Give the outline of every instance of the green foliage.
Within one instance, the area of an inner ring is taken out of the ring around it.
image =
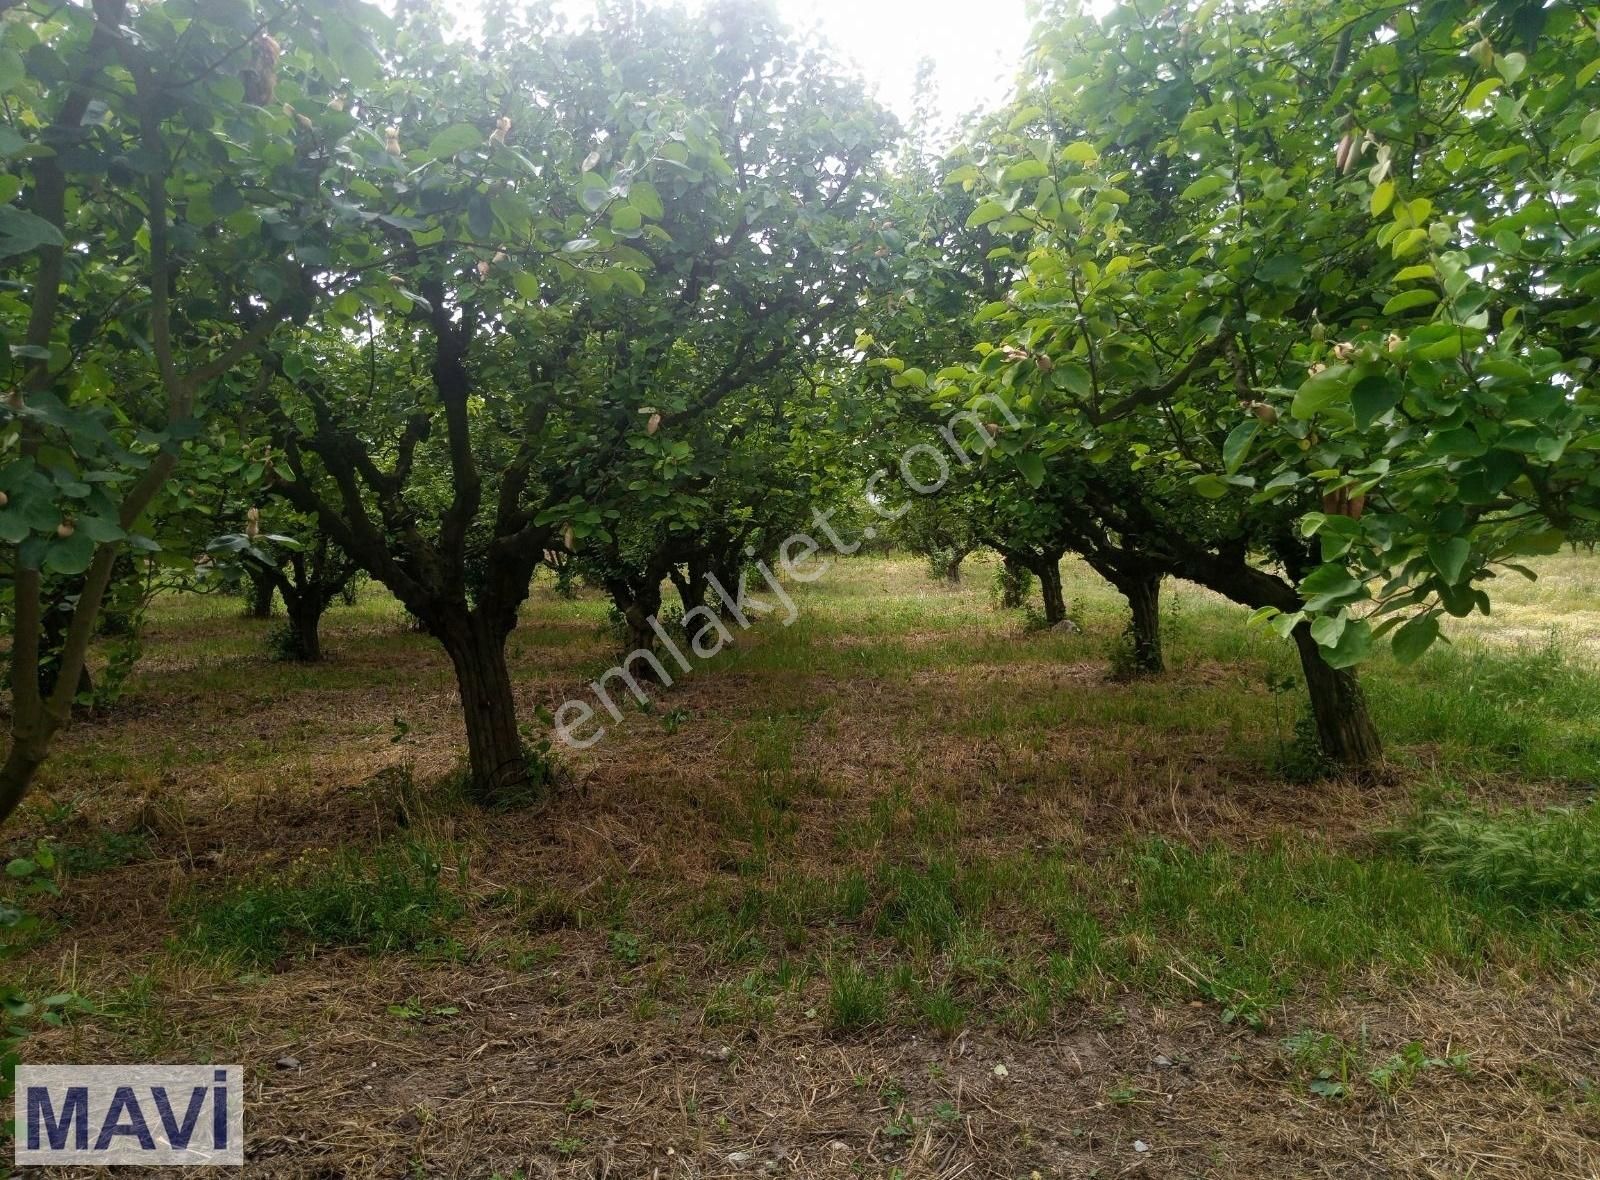
[[[237,885],[215,899],[191,894],[177,905],[186,925],[180,941],[196,952],[252,967],[269,966],[290,953],[313,953],[321,949],[359,947],[375,954],[417,950],[443,935],[448,923],[462,912],[462,903],[444,881],[444,867],[434,849],[417,842],[389,843],[369,852],[349,849],[300,861],[285,871]]]
[[[1413,1041],[1406,1044],[1401,1050],[1370,1069],[1366,1077],[1374,1088],[1388,1098],[1413,1085],[1427,1070],[1448,1069],[1465,1074],[1470,1063],[1469,1055],[1461,1053],[1442,1058],[1429,1055],[1421,1042]]]
[[[1600,428],[1588,338],[1569,330],[1594,299],[1583,257],[1597,203],[1571,222],[1563,207],[1600,184],[1591,91],[1572,83],[1594,56],[1592,32],[1574,9],[1542,10],[1526,54],[1469,3],[1442,3],[1391,18],[1353,4],[1219,5],[1201,20],[1181,5],[1153,15],[1130,3],[1093,17],[1065,3],[1045,6],[1037,31],[1038,67],[1007,123],[984,126],[947,179],[980,201],[966,221],[1020,266],[1006,293],[975,316],[993,333],[978,363],[945,370],[929,386],[950,405],[998,395],[1027,419],[999,448],[1036,487],[1050,455],[1082,452],[1108,471],[1137,470],[1165,504],[1182,490],[1214,502],[1234,520],[1228,531],[1281,558],[1303,604],[1263,603],[1284,634],[1309,618],[1329,664],[1349,667],[1390,634],[1402,659],[1416,658],[1438,635],[1437,617],[1488,610],[1488,577],[1560,542],[1563,530],[1600,516]],[[1536,163],[1527,144],[1549,145]]]

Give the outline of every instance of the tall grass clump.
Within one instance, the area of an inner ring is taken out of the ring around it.
[[[446,925],[464,911],[461,901],[442,879],[444,868],[435,850],[414,841],[387,844],[371,851],[348,849],[299,863],[286,873],[260,877],[239,885],[216,899],[179,902],[180,916],[189,922],[181,943],[200,953],[248,966],[265,966],[291,953],[354,946],[375,953],[415,950],[440,937]]]
[[[1413,667],[1371,678],[1370,697],[1387,735],[1399,743],[1436,743],[1445,762],[1495,771],[1513,770],[1531,777],[1593,782],[1600,777],[1600,743],[1589,720],[1600,713],[1600,666],[1554,634],[1543,642],[1507,649],[1479,642],[1438,648]]]
[[[1440,811],[1425,816],[1400,836],[1400,844],[1417,860],[1464,892],[1497,898],[1525,908],[1552,907],[1600,912],[1600,803],[1580,808],[1553,808],[1544,811],[1497,815],[1478,810]]]

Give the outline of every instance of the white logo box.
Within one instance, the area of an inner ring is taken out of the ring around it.
[[[14,1101],[14,1162],[19,1165],[243,1166],[243,1067],[236,1065],[95,1065],[89,1066],[21,1065],[17,1068]]]

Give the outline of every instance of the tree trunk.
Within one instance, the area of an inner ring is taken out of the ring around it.
[[[1377,763],[1382,755],[1381,742],[1354,670],[1333,668],[1326,663],[1307,623],[1300,623],[1293,632],[1307,684],[1319,745],[1324,755],[1341,766],[1352,769],[1368,768]]]
[[[37,771],[45,758],[49,743],[49,733],[39,738],[14,735],[13,743],[0,769],[0,825],[18,808],[27,793]]]
[[[704,562],[690,561],[681,568],[675,566],[668,572],[679,598],[685,615],[693,610],[704,606],[707,592],[706,567]]]
[[[474,611],[446,623],[436,634],[453,662],[465,720],[473,794],[486,803],[500,802],[529,783],[529,768],[517,722],[515,700],[505,652],[506,628],[497,627]]]
[[[1001,609],[1017,609],[1023,605],[1027,595],[1029,572],[1021,561],[1013,556],[1003,554],[1001,580]]]
[[[272,615],[273,601],[275,587],[273,582],[268,576],[251,573],[250,577],[252,585],[248,617],[260,620],[270,619]]]
[[[656,631],[650,626],[651,618],[659,615],[661,604],[661,588],[659,582],[646,577],[643,581],[631,587],[628,597],[618,604],[622,612],[626,627],[626,651],[630,653],[637,650],[654,651],[657,641]]]
[[[293,635],[292,654],[294,659],[301,662],[319,662],[322,658],[320,643],[320,620],[325,611],[326,603],[314,593],[301,593],[294,602],[286,602],[289,625]]]
[[[1046,559],[1040,562],[1035,572],[1040,579],[1046,622],[1053,626],[1065,620],[1066,612],[1058,560]]]
[[[944,568],[944,578],[953,584],[958,584],[960,580],[960,569],[965,556],[965,552],[957,551],[952,551]]]
[[[739,598],[739,585],[744,566],[744,556],[741,550],[735,548],[730,552],[713,559],[709,571],[710,575],[715,576],[729,598],[735,599]],[[735,617],[733,609],[722,596],[718,595],[717,611],[722,619],[729,620]]]
[[[1115,583],[1118,590],[1127,598],[1131,612],[1129,632],[1132,642],[1133,667],[1141,672],[1156,673],[1164,671],[1160,618],[1161,577],[1156,575],[1120,580]]]

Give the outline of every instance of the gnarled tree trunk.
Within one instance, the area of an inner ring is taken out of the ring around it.
[[[1002,560],[1001,589],[1001,609],[1013,609],[1020,608],[1026,599],[1029,573],[1024,563],[1012,555],[1003,555]]]
[[[1054,560],[1046,558],[1037,563],[1034,572],[1039,577],[1046,621],[1053,626],[1066,620],[1066,609],[1059,567],[1059,559]]]
[[[251,586],[248,614],[250,618],[261,620],[270,619],[272,615],[275,584],[269,575],[251,570],[249,574]]]
[[[739,587],[745,559],[742,549],[735,548],[714,555],[709,564],[708,574],[715,577],[725,593],[717,595],[717,610],[722,619],[727,620],[736,617],[730,601],[739,598]]]
[[[296,596],[294,600],[286,602],[288,621],[293,633],[292,653],[295,660],[302,662],[319,662],[322,658],[320,643],[320,620],[325,612],[328,601],[316,593],[306,592]]]
[[[1132,642],[1133,667],[1140,672],[1157,673],[1164,671],[1160,618],[1161,575],[1147,575],[1114,580],[1114,585],[1127,599],[1131,612],[1128,633]]]
[[[657,640],[655,629],[651,625],[652,618],[658,615],[661,608],[661,582],[658,570],[613,577],[606,579],[607,590],[623,620],[625,652],[654,651]],[[652,675],[647,662],[645,671],[640,675]]]
[[[708,588],[706,577],[709,568],[705,560],[697,558],[692,559],[680,566],[671,566],[669,576],[678,595],[685,615],[693,610],[704,606]]]
[[[509,628],[484,617],[479,611],[450,612],[434,632],[450,656],[456,676],[466,726],[469,764],[474,794],[483,802],[495,802],[528,784],[529,767],[518,726],[514,694],[505,649]]]
[[[1305,678],[1320,749],[1331,761],[1350,769],[1368,769],[1381,759],[1382,743],[1353,669],[1334,669],[1324,661],[1307,622],[1299,624],[1293,633]],[[1252,567],[1241,553],[1188,557],[1173,566],[1173,572],[1254,609],[1270,606],[1289,613],[1302,606],[1293,586],[1277,575]]]
[[[1300,623],[1293,634],[1306,680],[1319,746],[1329,759],[1347,768],[1366,768],[1376,763],[1381,756],[1383,746],[1354,670],[1333,668],[1324,661],[1320,647],[1312,636],[1309,623]]]

